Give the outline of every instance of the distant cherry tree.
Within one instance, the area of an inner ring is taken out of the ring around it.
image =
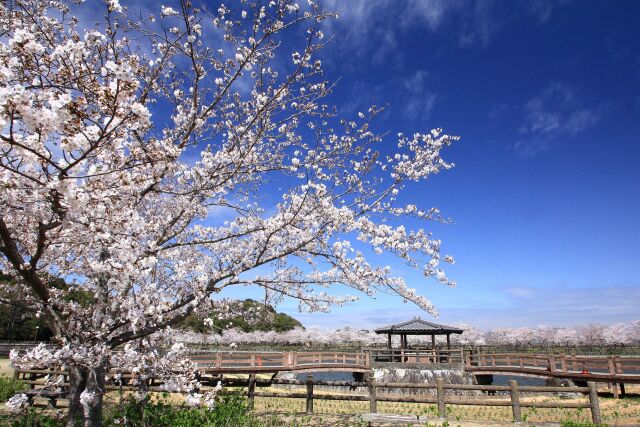
[[[80,416],[86,426],[99,425],[107,371],[113,368],[142,369],[146,375],[169,375],[171,387],[189,392],[198,388],[184,348],[175,344],[164,359],[153,349],[170,344],[171,326],[192,313],[207,313],[213,305],[225,305],[214,296],[230,286],[258,285],[269,298],[289,297],[297,299],[302,310],[317,311],[354,300],[353,296],[337,296],[332,287],[342,285],[369,296],[379,291],[395,294],[434,314],[432,303],[374,257],[385,251],[443,284],[453,285],[439,265],[454,260],[440,253],[441,242],[419,226],[411,231],[402,220],[443,221],[437,209],[415,206],[404,188],[452,166],[439,153],[455,139],[439,130],[383,137],[373,130],[372,121],[381,110],[374,106],[352,118],[342,116],[326,100],[336,86],[325,77],[318,54],[327,41],[321,30],[323,21],[334,17],[313,1],[274,0],[259,6],[243,2],[228,6],[201,7],[186,0],[159,7],[152,15],[140,16],[116,0],[107,0],[102,12],[92,4],[47,0],[11,0],[0,5],[0,270],[11,277],[11,292],[20,294],[19,303],[43,319],[54,334],[54,346],[12,355],[15,366],[65,366],[70,376],[69,426]],[[66,286],[52,287],[46,277],[64,278]]]
[[[580,325],[573,327],[561,327],[541,326],[533,328],[501,328],[482,330],[470,324],[461,324],[455,325],[465,331],[461,334],[451,334],[451,344],[469,347],[489,345],[513,347],[530,346],[569,346],[580,345],[584,346],[603,345],[640,345],[640,320],[609,325]],[[221,333],[195,333],[187,331],[176,331],[176,340],[190,345],[210,345],[227,347],[231,344],[244,346],[277,344],[284,345],[320,345],[339,346],[353,344],[364,347],[374,345],[387,345],[387,336],[370,330],[345,327],[339,329],[297,328],[284,332],[245,332],[235,329],[226,330]],[[431,347],[431,336],[412,336],[409,342],[410,346]],[[437,345],[445,345],[446,339],[441,336],[436,338]],[[399,346],[399,341],[395,336],[393,345]]]

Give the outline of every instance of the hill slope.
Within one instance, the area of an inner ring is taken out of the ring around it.
[[[211,327],[205,325],[204,320],[194,315],[188,317],[175,327],[190,330],[194,332],[209,332],[213,331],[218,332],[229,329],[238,329],[244,332],[263,331],[271,331],[282,332],[291,330],[297,327],[303,327],[299,321],[292,317],[284,313],[278,313],[272,306],[250,299],[230,303],[230,316],[221,316],[221,314],[215,311],[211,312],[208,317],[214,322]]]

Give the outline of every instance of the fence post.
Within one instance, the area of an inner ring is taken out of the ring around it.
[[[616,374],[615,363],[613,357],[614,356],[608,356],[608,367],[609,373],[611,376],[615,376]]]
[[[590,408],[592,416],[592,420],[594,424],[601,424],[602,422],[597,390],[594,382],[588,382],[589,392],[589,398]]]
[[[440,419],[446,419],[446,411],[445,396],[444,383],[444,379],[440,377],[436,379],[436,389],[437,399],[438,411],[438,415]]]
[[[248,409],[253,411],[254,407],[254,400],[256,379],[256,375],[255,374],[251,374],[249,375],[248,384]]]
[[[608,366],[609,374],[612,378],[612,380],[610,384],[611,390],[615,399],[619,398],[619,396],[617,382],[614,380],[616,375],[615,363],[613,357],[614,356],[608,356]]]
[[[566,354],[562,354],[561,357],[561,368],[563,373],[567,373],[568,372],[567,365]]]
[[[556,368],[556,363],[555,356],[551,355],[549,356],[548,357],[548,369],[550,372],[554,372]]]
[[[372,371],[369,375],[369,394],[370,412],[373,413],[377,413],[377,389],[376,380],[373,372]]]
[[[520,403],[520,393],[518,388],[518,384],[516,380],[509,380],[510,392],[511,403],[513,416],[515,422],[518,423],[522,422],[521,408]]]
[[[313,378],[313,374],[312,376],[311,374],[307,376],[306,385],[306,414],[309,415],[313,414],[313,384],[314,386]]]

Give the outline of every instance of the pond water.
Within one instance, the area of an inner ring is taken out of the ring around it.
[[[501,375],[493,377],[493,385],[508,385],[508,381],[513,379],[517,381],[519,385],[526,386],[545,386],[545,380],[541,378],[534,378],[515,376]],[[312,372],[315,380],[328,381],[354,381],[352,374],[348,372]],[[296,375],[296,379],[301,380],[305,380],[310,373],[301,373]]]

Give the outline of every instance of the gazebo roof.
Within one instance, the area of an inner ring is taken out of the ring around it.
[[[463,330],[455,327],[434,323],[416,317],[413,319],[400,323],[388,325],[374,330],[378,334],[400,334],[423,335],[434,335],[457,334],[462,334]]]

